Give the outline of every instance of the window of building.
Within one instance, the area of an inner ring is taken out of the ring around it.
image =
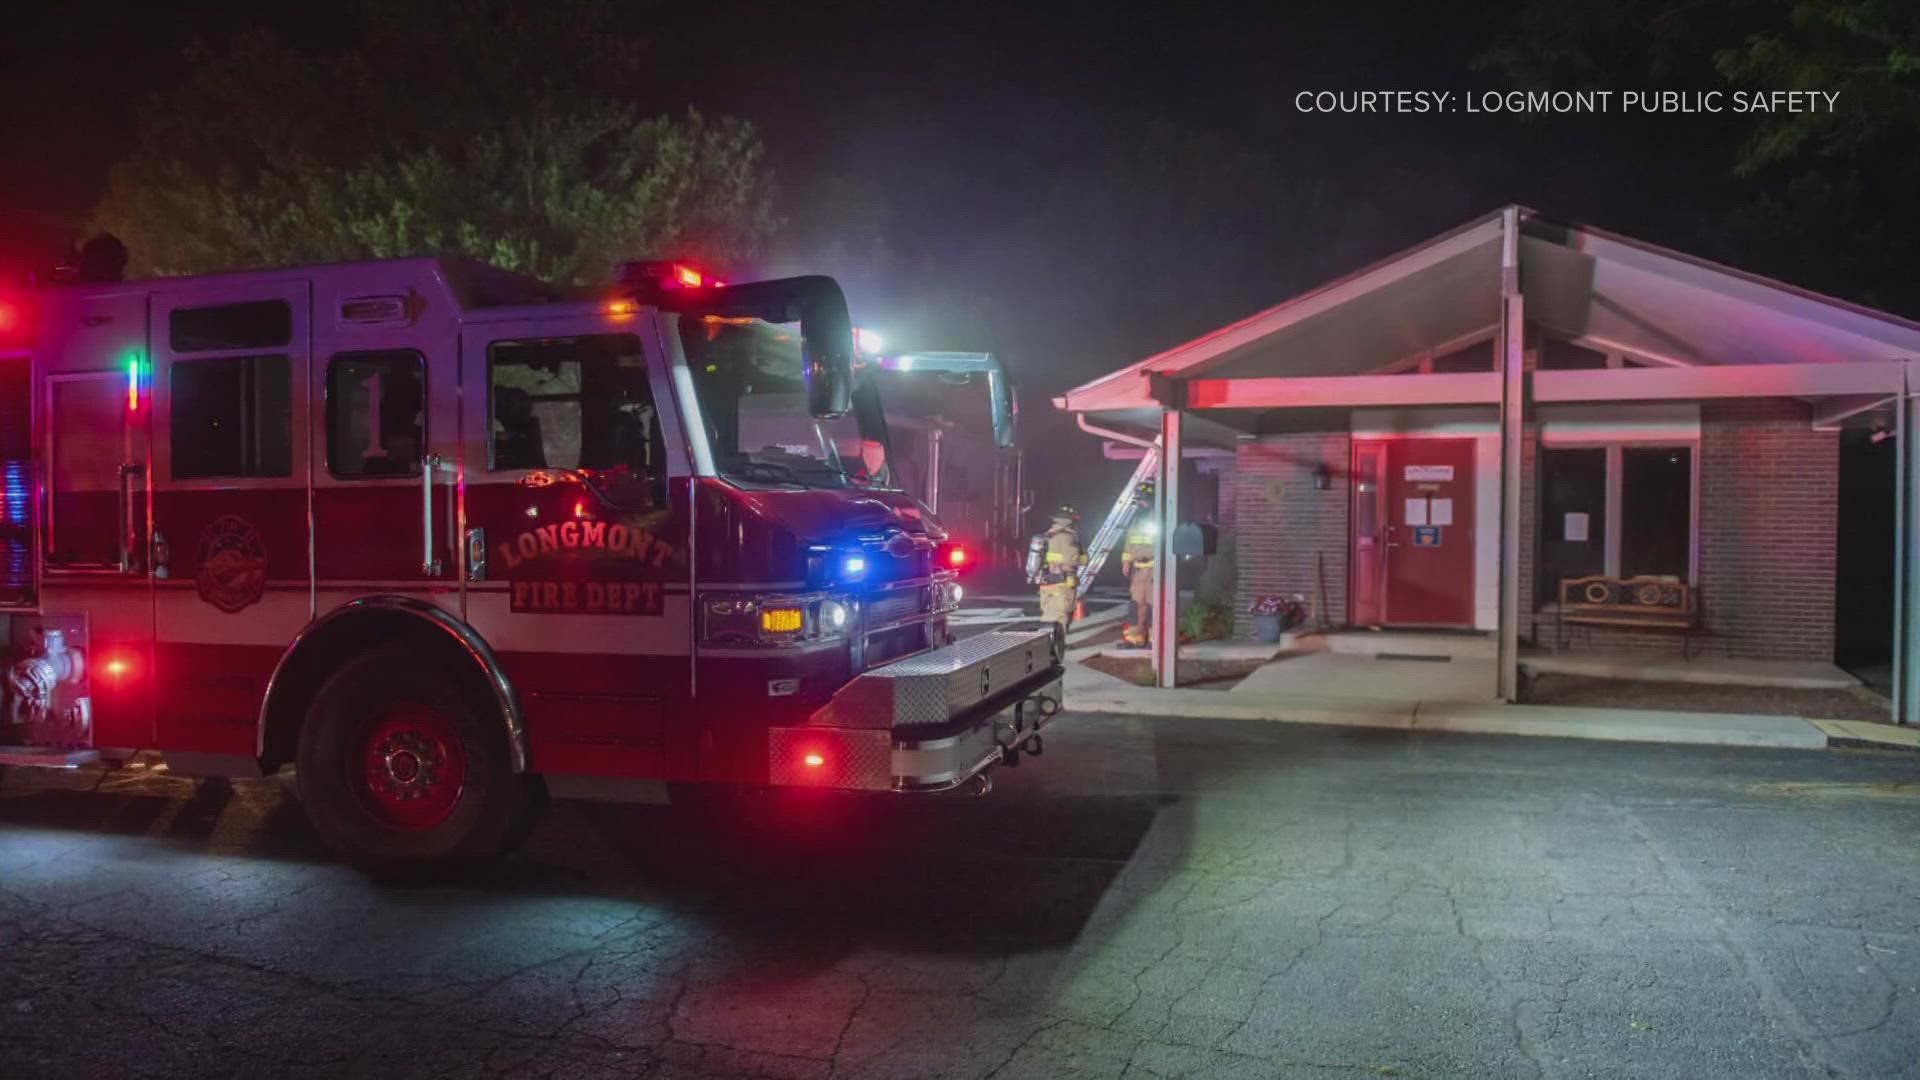
[[[491,470],[554,469],[624,470],[630,483],[652,492],[656,505],[664,503],[665,447],[641,343],[635,335],[597,335],[571,338],[497,342],[489,347],[490,416],[489,465]]]
[[[1560,580],[1606,573],[1607,449],[1602,447],[1544,448],[1539,458],[1540,518],[1537,595],[1544,603],[1558,599]]]
[[[1615,577],[1658,576],[1685,581],[1691,578],[1696,523],[1694,519],[1695,447],[1691,445],[1611,445],[1542,448],[1539,460],[1539,551],[1536,595],[1540,604],[1557,601],[1561,579],[1602,574]]]
[[[292,336],[292,314],[290,305],[284,300],[263,300],[204,307],[176,309],[169,316],[169,341],[174,352],[197,352],[284,347],[290,343]]]
[[[327,378],[327,463],[332,475],[344,478],[418,476],[426,444],[424,357],[412,350],[340,354],[329,363]]]
[[[1671,576],[1685,581],[1688,574],[1691,535],[1692,455],[1691,447],[1626,447],[1621,450],[1620,481],[1621,524],[1619,546],[1619,565],[1622,576]]]
[[[172,476],[176,479],[291,476],[292,470],[292,424],[290,363],[286,355],[173,361],[169,376]]]

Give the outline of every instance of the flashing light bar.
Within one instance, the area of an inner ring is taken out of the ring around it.
[[[136,412],[140,409],[141,386],[145,373],[145,363],[137,353],[128,356],[126,360],[127,384],[127,408],[129,412]]]
[[[619,280],[629,284],[648,282],[663,289],[692,289],[725,287],[726,281],[710,279],[706,273],[689,263],[664,261],[641,261],[624,264],[619,272]]]

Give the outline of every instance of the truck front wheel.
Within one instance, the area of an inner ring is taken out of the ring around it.
[[[502,854],[525,835],[539,804],[534,779],[512,773],[504,729],[490,706],[465,689],[462,679],[403,647],[367,653],[347,663],[320,687],[302,724],[296,761],[300,797],[314,829],[326,843],[366,868],[382,874],[404,874]]]

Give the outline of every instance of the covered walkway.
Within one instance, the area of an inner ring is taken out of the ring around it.
[[[1335,626],[1431,627],[1484,633],[1492,655],[1467,676],[1485,700],[1518,701],[1526,641],[1546,641],[1548,619],[1580,624],[1574,654],[1682,653],[1680,637],[1723,659],[1831,663],[1839,428],[1865,425],[1898,442],[1898,534],[1890,546],[1895,716],[1920,722],[1920,696],[1912,693],[1914,467],[1908,438],[1920,325],[1594,228],[1566,225],[1512,205],[1332,283],[1065,393],[1054,404],[1119,442],[1160,446],[1160,569],[1171,565],[1181,461],[1197,446],[1233,458],[1236,494],[1222,528],[1239,542],[1243,603],[1249,590],[1314,591],[1318,617]],[[1152,651],[1161,687],[1172,685],[1174,641],[1158,634]],[[1161,574],[1158,610],[1174,609],[1174,575]]]

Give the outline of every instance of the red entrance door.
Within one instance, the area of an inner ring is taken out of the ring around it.
[[[1473,623],[1474,569],[1474,442],[1470,439],[1409,438],[1354,441],[1353,475],[1351,620],[1358,625],[1469,626]]]

